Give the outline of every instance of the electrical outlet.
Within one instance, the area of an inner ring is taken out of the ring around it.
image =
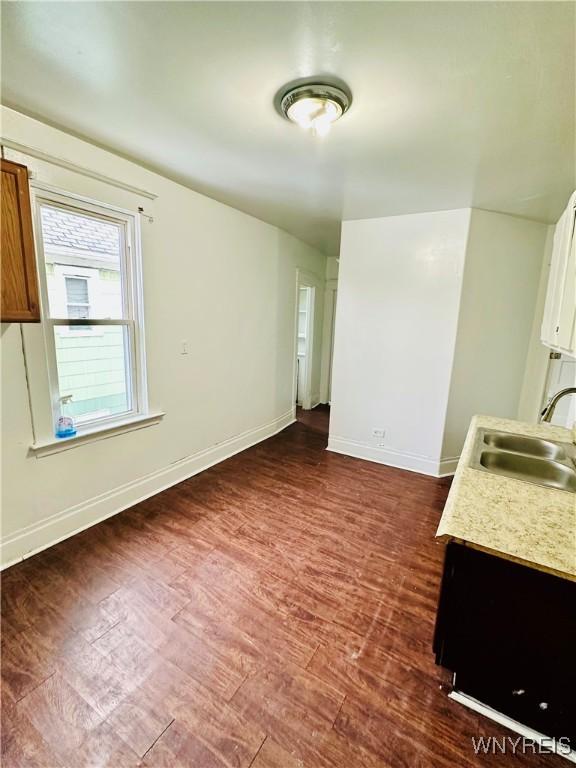
[[[385,436],[385,430],[380,428],[373,428],[372,431],[372,435],[373,437],[382,438]]]
[[[181,347],[180,354],[183,355],[187,355],[188,353],[188,343],[186,340],[182,340],[184,341],[181,341]]]
[[[378,447],[382,447],[382,448],[386,447],[386,443],[384,442],[377,442],[376,446]]]

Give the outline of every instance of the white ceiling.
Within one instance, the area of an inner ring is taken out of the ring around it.
[[[462,207],[471,205],[555,222],[575,184],[574,125],[574,4],[562,2],[314,2],[9,2],[3,4],[3,102],[90,139],[211,196],[274,223],[331,254],[337,253],[341,220]],[[315,139],[279,117],[273,108],[274,95],[285,82],[319,73],[346,80],[355,98],[350,110],[325,140]]]

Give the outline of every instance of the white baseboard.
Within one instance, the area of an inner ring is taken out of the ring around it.
[[[457,468],[460,456],[455,457],[440,459],[439,465],[438,477],[450,476],[454,474]]]
[[[278,433],[295,421],[295,409],[292,408],[274,421],[241,434],[184,458],[168,466],[92,498],[6,536],[0,542],[2,569],[33,555],[101,521],[238,453]]]
[[[315,407],[321,403],[320,393],[313,393],[311,397],[311,409],[315,408]]]
[[[406,470],[437,477],[453,474],[458,462],[458,458],[453,458],[437,461],[424,456],[397,451],[392,449],[373,446],[359,441],[329,436],[327,450],[338,453]]]

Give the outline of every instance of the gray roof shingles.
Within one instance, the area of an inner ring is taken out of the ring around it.
[[[42,206],[42,234],[44,245],[111,255],[119,257],[120,245],[119,239],[120,235],[119,228],[112,224],[89,217],[70,213],[61,209]]]

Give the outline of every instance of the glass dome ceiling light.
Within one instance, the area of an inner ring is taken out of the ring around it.
[[[351,96],[336,85],[320,84],[307,84],[291,88],[285,92],[281,100],[281,109],[284,116],[304,129],[310,131],[313,135],[321,137],[327,135],[331,128],[332,123],[339,119],[348,109],[351,103]]]

